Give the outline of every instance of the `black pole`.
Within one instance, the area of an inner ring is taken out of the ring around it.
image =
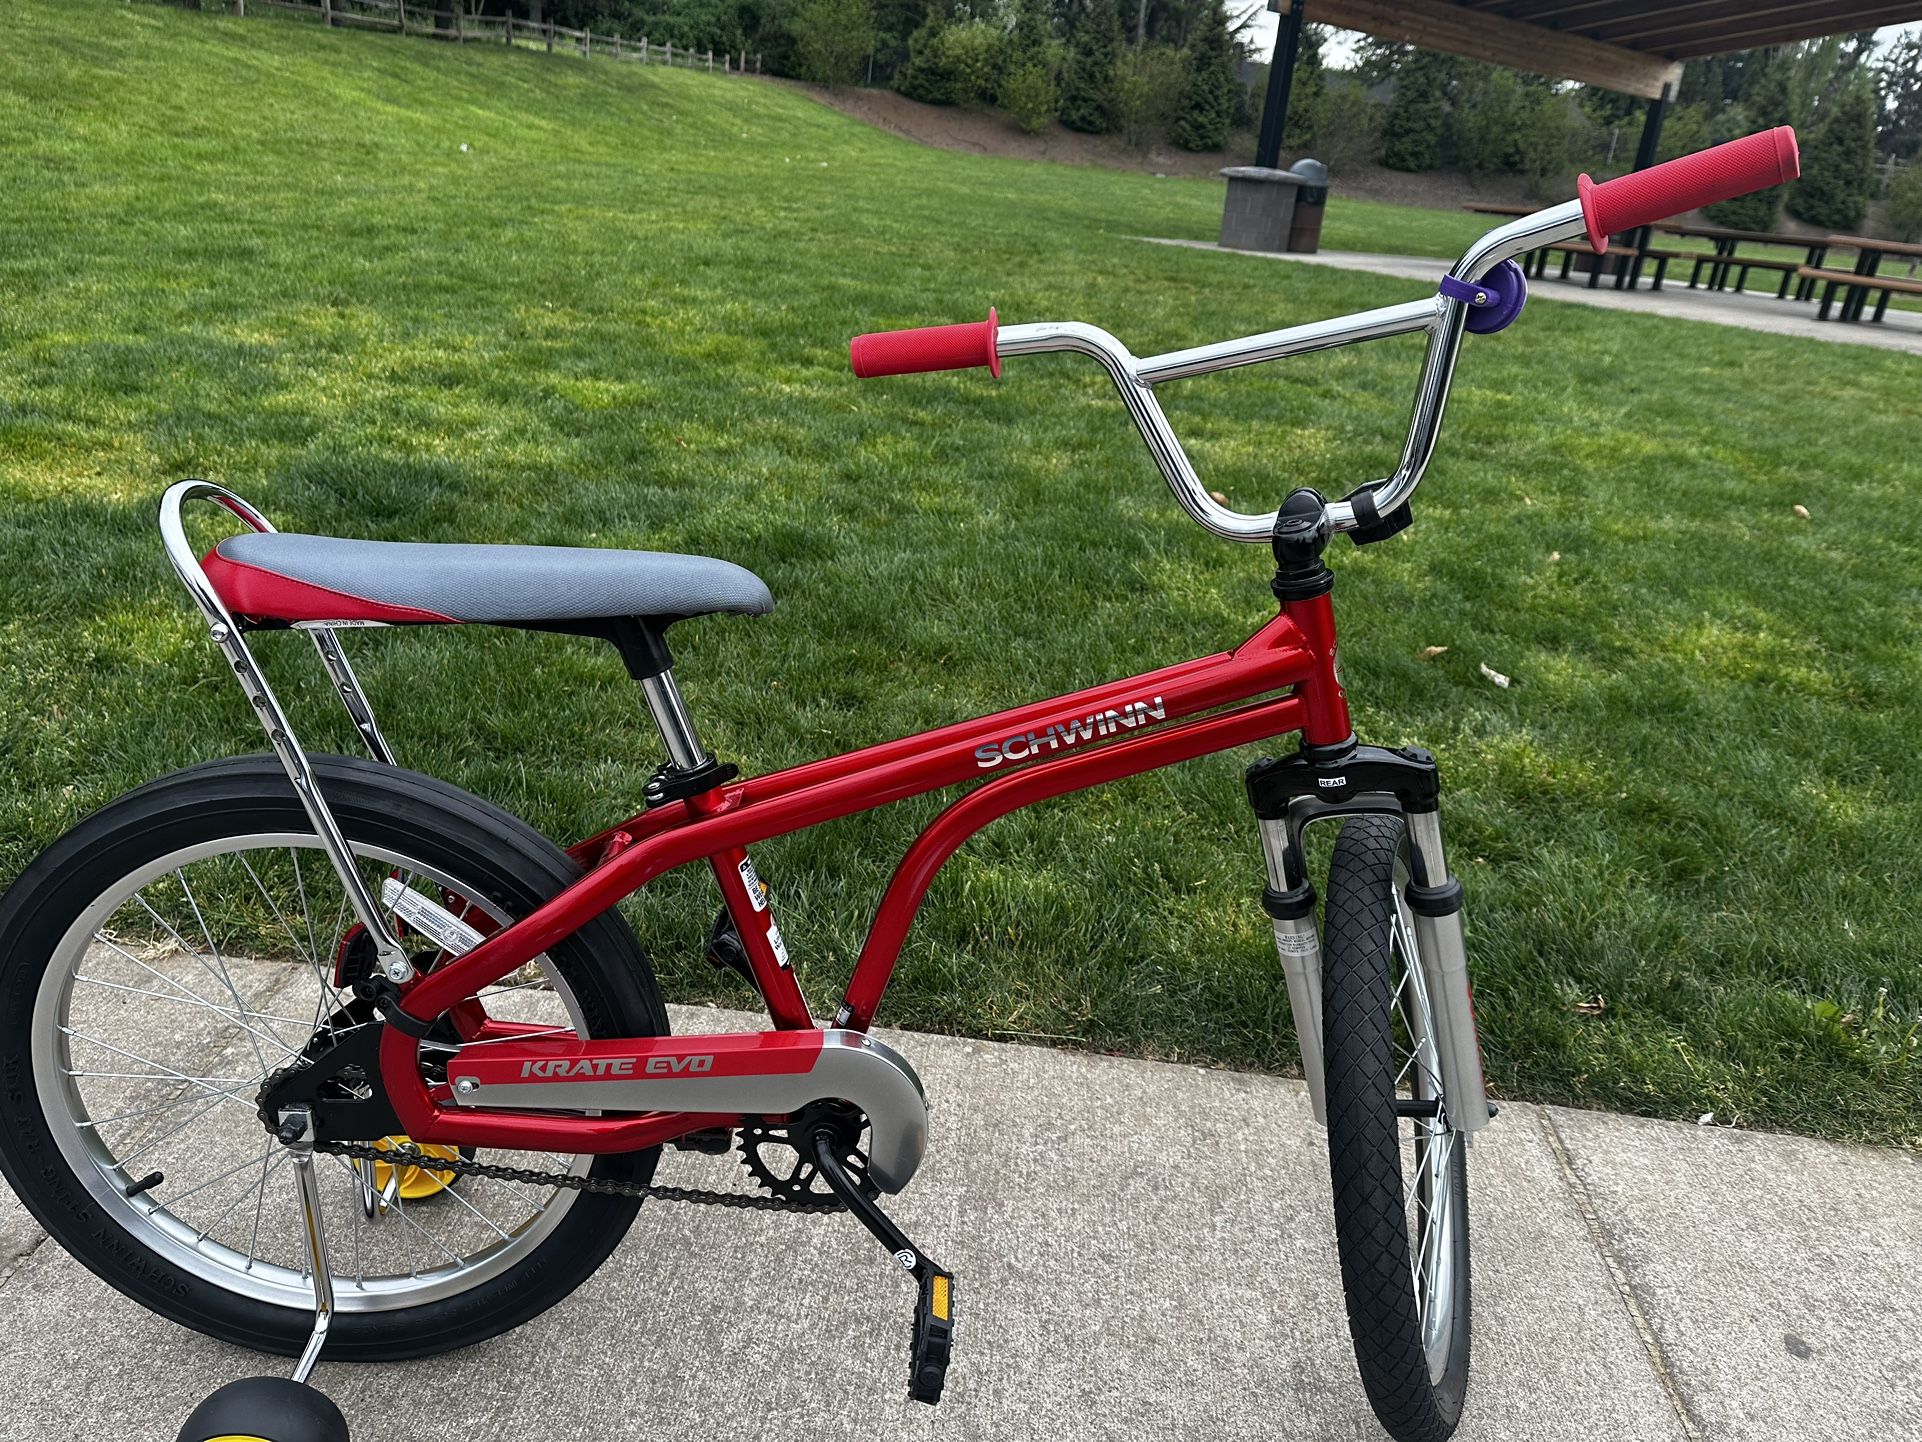
[[[1297,55],[1305,5],[1304,0],[1279,0],[1280,14],[1274,52],[1272,56],[1256,156],[1256,166],[1273,168],[1278,165],[1288,107],[1293,70]]]
[[[1644,123],[1633,167],[1636,172],[1654,165],[1664,122],[1673,96],[1673,83],[1665,83],[1659,96],[1649,100]],[[1634,233],[1631,243],[1637,254],[1627,265],[1627,282],[1631,290],[1640,278],[1643,253],[1647,250],[1652,233],[1651,227],[1643,226]]]

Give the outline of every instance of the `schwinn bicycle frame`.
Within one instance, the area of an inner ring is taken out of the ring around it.
[[[264,516],[231,491],[198,481],[177,483],[161,503],[166,550],[261,720],[391,981],[407,984],[399,1008],[418,1025],[452,1012],[465,1041],[494,1044],[456,1085],[528,1075],[545,1062],[672,1075],[691,1065],[710,1075],[758,1076],[807,1069],[825,1038],[860,1037],[871,1025],[919,906],[940,867],[966,839],[996,818],[1036,802],[1263,739],[1299,732],[1307,748],[1339,748],[1353,737],[1336,661],[1337,632],[1328,595],[1292,601],[1238,648],[717,788],[647,809],[571,848],[586,874],[524,917],[418,975],[356,867],[289,721],[187,540],[180,509],[189,498],[211,498],[255,530],[272,530]],[[666,871],[699,860],[711,866],[775,1029],[743,1039],[701,1038],[702,1055],[691,1056],[686,1039],[553,1040],[543,1029],[488,1018],[465,1000],[508,976]],[[1442,292],[1433,298],[1137,361],[1108,333],[1083,325],[1011,325],[994,338],[1001,357],[1068,350],[1101,360],[1182,508],[1214,534],[1242,541],[1269,541],[1277,517],[1233,513],[1211,499],[1151,394],[1161,382],[1382,337],[1426,330],[1429,341],[1400,466],[1375,486],[1373,514],[1390,513],[1412,494],[1431,457],[1468,312],[1465,302]],[[916,838],[885,889],[831,1029],[821,1032],[797,983],[746,849],[757,842],[977,779]],[[723,1111],[599,1115],[467,1106],[421,1076],[418,1035],[390,1024],[381,1028],[379,1060],[384,1087],[407,1134],[417,1141],[590,1155],[637,1150],[739,1118]],[[1455,963],[1429,981],[1463,1023],[1444,1038],[1450,1098],[1482,1099],[1481,1070],[1463,970],[1458,914],[1436,950]],[[1583,231],[1583,208],[1573,201],[1494,230],[1461,259],[1454,277],[1470,287],[1505,258]],[[305,625],[355,726],[377,761],[395,761],[331,626]],[[1313,809],[1305,802],[1262,827],[1271,883],[1287,880],[1284,860]],[[1420,867],[1437,882],[1448,874],[1433,817],[1410,817]],[[648,693],[658,719],[681,706],[669,672]],[[1354,503],[1327,506],[1330,533],[1363,524]],[[1486,1106],[1468,1106],[1459,1125],[1478,1127]],[[555,1087],[554,1106],[582,1107],[566,1087]],[[1368,808],[1358,795],[1330,812]],[[1318,1054],[1301,1031],[1312,1077]],[[662,723],[672,753],[676,730]]]

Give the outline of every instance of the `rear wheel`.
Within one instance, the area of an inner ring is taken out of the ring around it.
[[[1405,826],[1398,817],[1363,816],[1343,822],[1331,861],[1325,923],[1323,992],[1327,1110],[1335,1219],[1345,1298],[1359,1371],[1372,1408],[1396,1442],[1440,1442],[1455,1430],[1464,1402],[1470,1354],[1470,1269],[1465,1136],[1450,1126],[1430,1005],[1407,890]]]
[[[341,1014],[352,996],[333,987],[335,952],[354,941],[345,895],[283,771],[270,756],[193,766],[126,795],[82,822],[32,864],[0,903],[0,1062],[14,1100],[0,1111],[0,1168],[47,1231],[99,1276],[162,1315],[219,1338],[269,1351],[297,1352],[313,1321],[306,1258],[288,1155],[257,1119],[255,1097],[267,1073],[291,1062],[313,1037],[357,1024]],[[572,1292],[616,1246],[638,1209],[637,1199],[323,1156],[317,1157],[337,1305],[326,1356],[390,1360],[457,1348],[517,1325]],[[372,894],[390,907],[438,906],[484,934],[524,915],[580,874],[559,848],[496,807],[423,775],[343,758],[316,758],[315,773]],[[610,912],[458,1010],[570,1036],[665,1035],[666,1020],[652,972],[626,924]],[[482,1161],[646,1183],[657,1151],[607,1158],[485,1151]]]

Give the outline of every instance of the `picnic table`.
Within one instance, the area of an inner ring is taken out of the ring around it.
[[[1550,253],[1561,254],[1560,278],[1568,279],[1571,265],[1579,258],[1588,258],[1583,268],[1589,275],[1588,288],[1597,288],[1605,268],[1597,259],[1598,253],[1583,240],[1548,244],[1523,256],[1524,275],[1540,278],[1545,276]],[[1640,251],[1631,246],[1612,246],[1607,253],[1607,259],[1616,262],[1615,285],[1617,289],[1633,282],[1628,262],[1634,261],[1638,272]],[[1519,217],[1535,213],[1540,208],[1531,204],[1489,203],[1465,203],[1462,208],[1471,213],[1511,217]],[[1668,257],[1664,254],[1659,262],[1664,269]],[[1655,288],[1659,288],[1659,273]]]
[[[1871,321],[1882,322],[1893,293],[1922,295],[1922,280],[1878,276],[1879,265],[1886,254],[1922,260],[1922,245],[1857,236],[1835,234],[1823,238],[1823,253],[1829,248],[1854,250],[1858,256],[1851,272],[1827,268],[1814,257],[1798,272],[1809,289],[1820,282],[1824,287],[1819,316],[1825,321],[1838,290],[1844,291],[1839,321],[1859,321],[1870,290],[1882,291]]]
[[[1778,298],[1786,298],[1791,280],[1799,280],[1796,299],[1808,299],[1815,284],[1800,273],[1822,265],[1832,238],[1745,230],[1712,225],[1665,224],[1659,227],[1667,235],[1710,240],[1714,253],[1697,258],[1691,270],[1689,288],[1695,288],[1705,266],[1708,271],[1707,289],[1725,290],[1730,273],[1735,272],[1737,292],[1743,290],[1750,269],[1781,272]],[[1805,250],[1803,262],[1738,255],[1738,247],[1743,244],[1783,246]]]

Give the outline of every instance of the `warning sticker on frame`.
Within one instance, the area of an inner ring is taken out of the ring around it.
[[[790,967],[789,954],[777,923],[770,920],[767,936],[768,942],[780,966],[786,970]]]
[[[1300,932],[1284,930],[1277,926],[1274,931],[1277,946],[1280,953],[1289,956],[1306,956],[1315,954],[1319,949],[1318,937],[1312,930]]]
[[[751,858],[744,857],[737,868],[745,885],[751,905],[756,912],[765,911],[768,905],[765,889],[758,876]]]

